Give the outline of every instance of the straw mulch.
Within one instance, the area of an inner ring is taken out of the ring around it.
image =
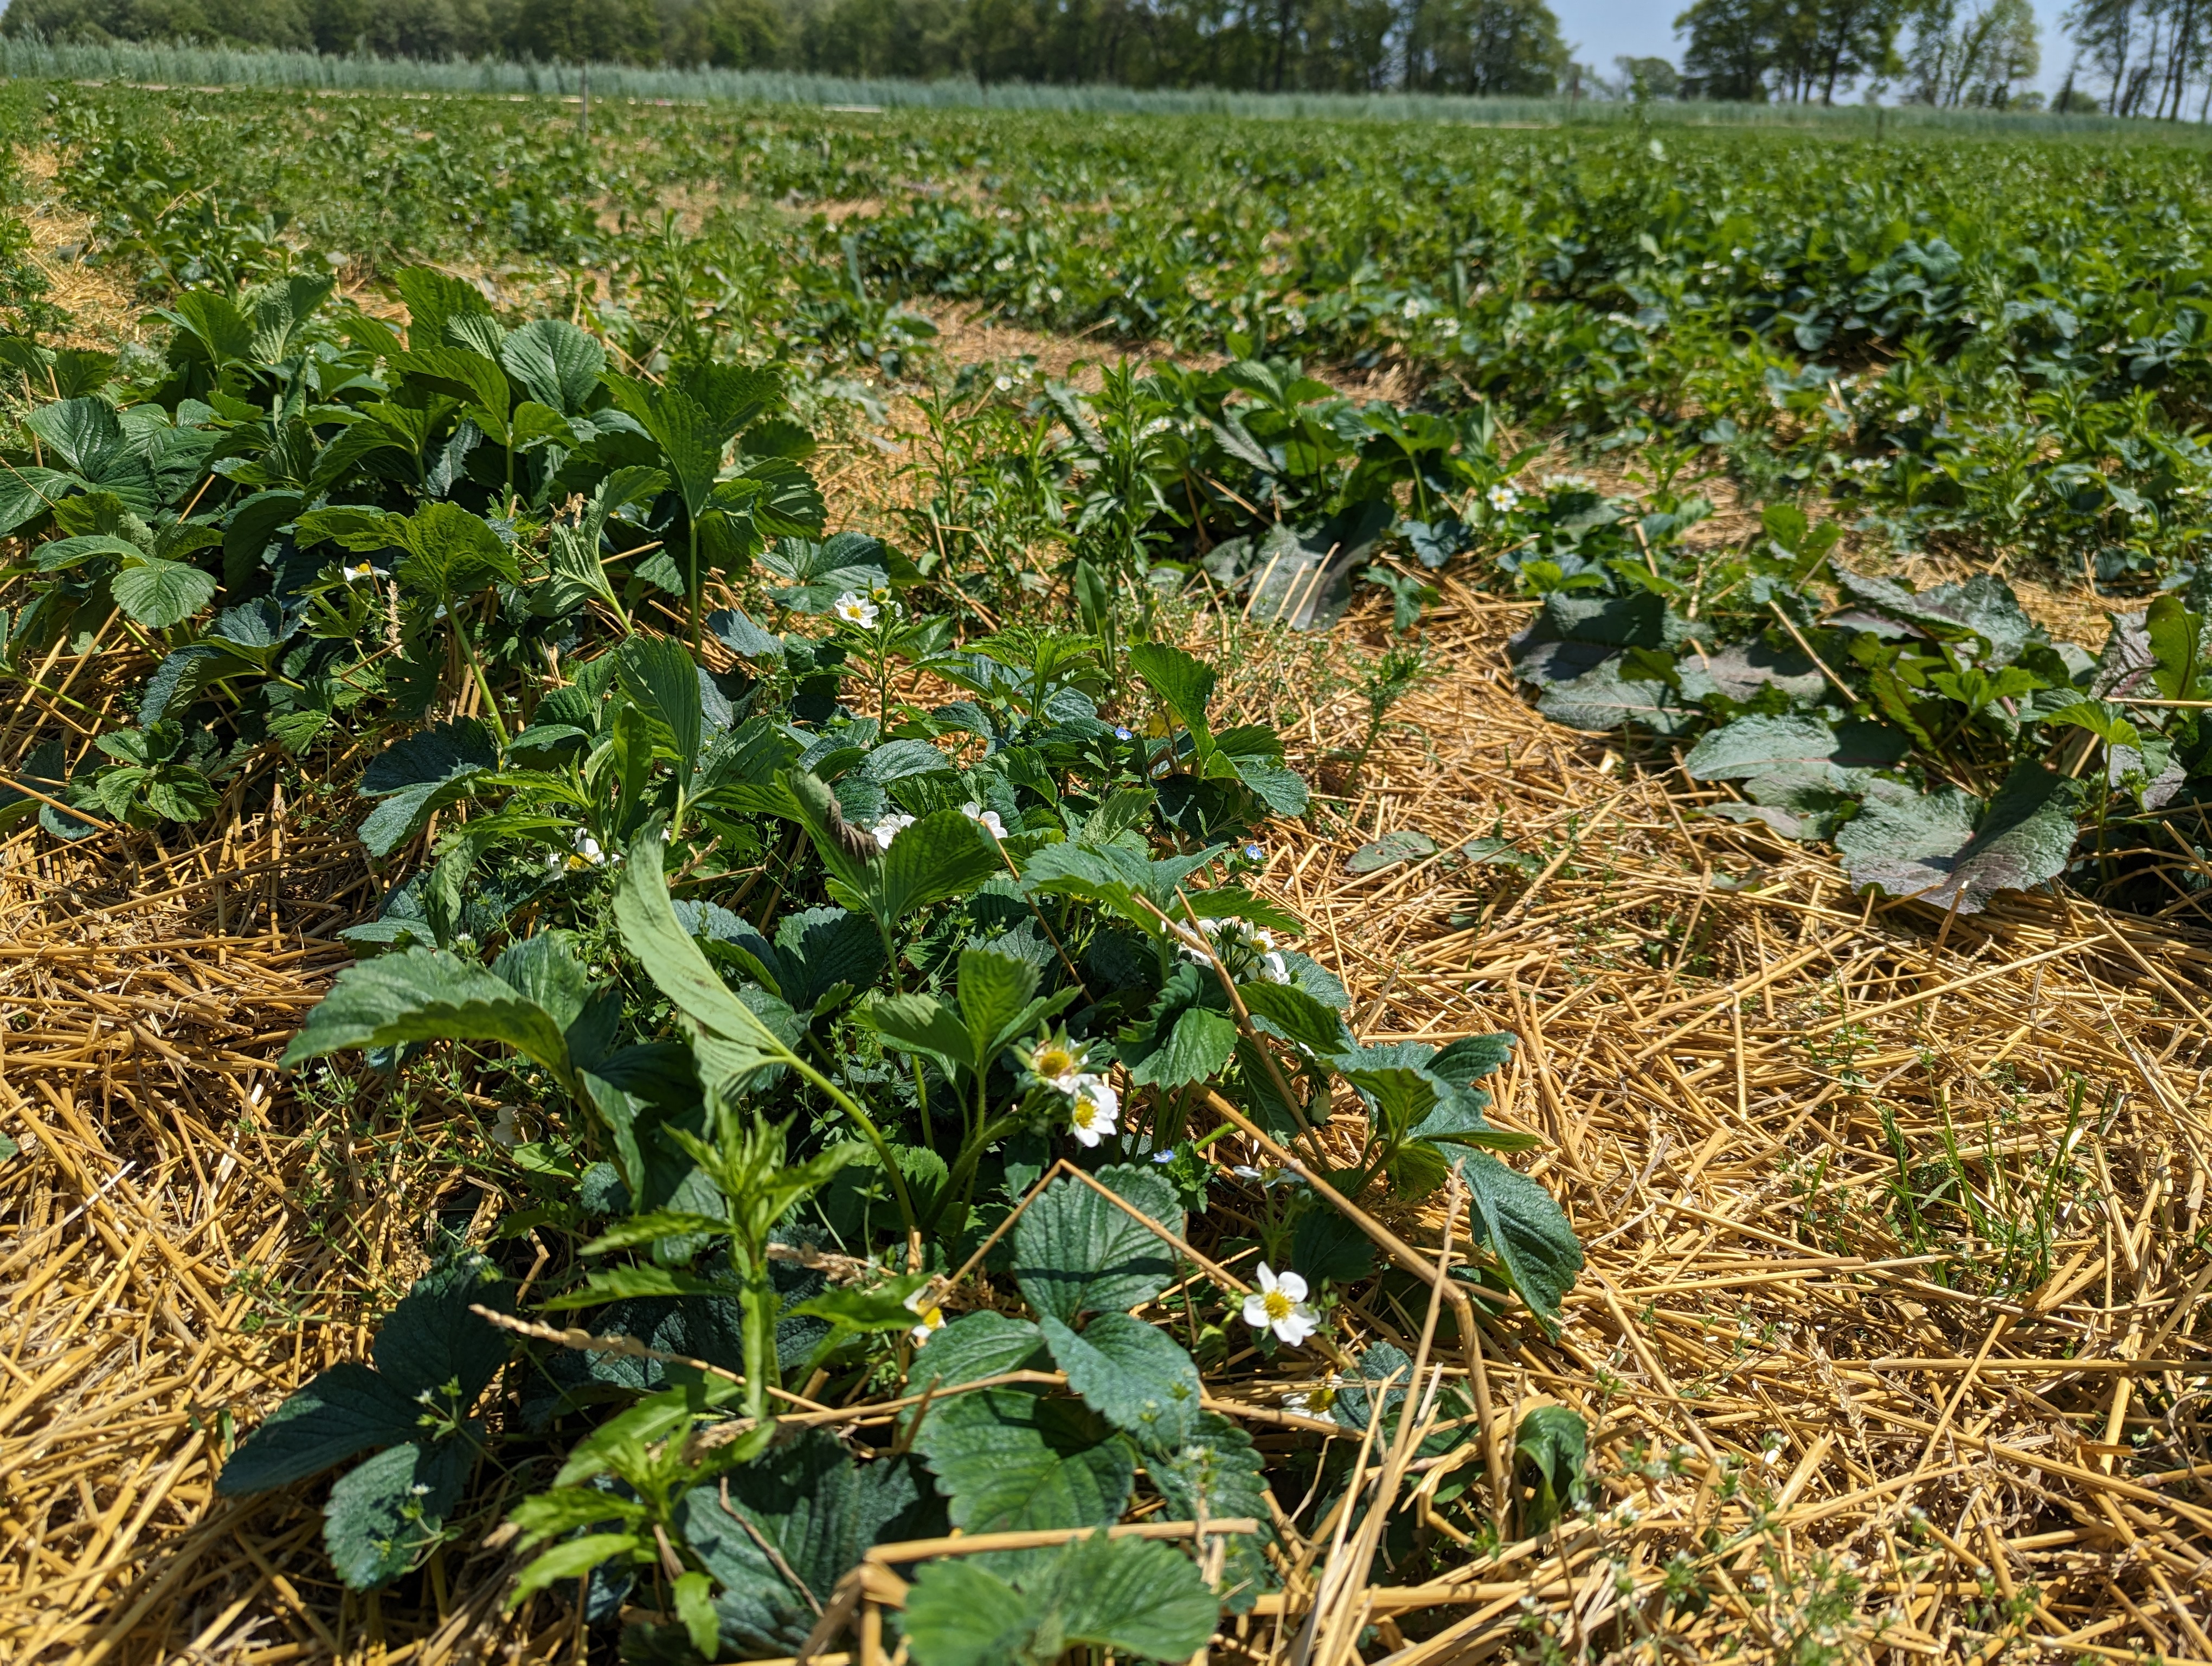
[[[2212,1659],[2212,1460],[2197,1421],[2212,1365],[2199,1325],[2212,1268],[2198,1242],[2208,1174],[2212,938],[2046,895],[2010,895],[1977,917],[1855,898],[1830,858],[1698,812],[1715,796],[1679,775],[1626,767],[1611,744],[1549,726],[1516,697],[1501,648],[1526,611],[1460,593],[1429,632],[1438,676],[1393,714],[1416,727],[1390,733],[1353,788],[1336,840],[1285,851],[1270,869],[1276,893],[1312,924],[1307,945],[1344,973],[1366,1041],[1515,1031],[1522,1037],[1492,1120],[1547,1140],[1530,1167],[1564,1202],[1590,1256],[1556,1341],[1527,1324],[1488,1326],[1489,1397],[1501,1408],[1556,1400],[1584,1412],[1609,1511],[1410,1590],[1370,1584],[1320,1543],[1283,1606],[1357,1606],[1391,1639],[1389,1615],[1447,1595],[1462,1611],[1442,1633],[1388,1653],[1394,1665],[1525,1657],[1838,1659]],[[1356,727],[1345,697],[1320,710],[1291,696],[1278,714],[1313,745],[1323,780],[1345,774],[1325,745]],[[1427,832],[1440,854],[1362,876],[1346,872],[1348,847],[1401,828]],[[1457,847],[1501,826],[1538,873],[1455,862]],[[1416,1330],[1419,1307],[1374,1320]]]
[[[1209,617],[1194,627],[1229,662],[1229,703],[1281,722],[1325,798],[1319,835],[1281,829],[1265,884],[1310,924],[1302,945],[1345,976],[1363,1039],[1519,1032],[1492,1120],[1547,1142],[1521,1159],[1565,1205],[1590,1255],[1556,1340],[1514,1310],[1486,1321],[1480,1366],[1495,1433],[1437,1467],[1376,1448],[1380,1487],[1334,1521],[1281,1499],[1285,1590],[1229,1630],[1214,1659],[1341,1663],[1361,1657],[1411,1666],[1484,1659],[2212,1660],[2212,1462],[2196,1417],[2212,1366],[2197,1328],[2212,1270],[2201,1250],[2212,941],[2043,895],[1957,919],[1853,897],[1830,859],[1698,813],[1711,794],[1535,718],[1502,669],[1501,642],[1525,611],[1455,593],[1424,625],[1436,673],[1400,708],[1360,774],[1343,757],[1365,714],[1340,673],[1369,616],[1322,645]],[[470,1205],[463,1162],[482,1140],[464,1100],[346,1104],[273,1075],[284,1036],[344,955],[332,933],[373,891],[342,830],[307,835],[251,818],[191,852],[76,854],[25,835],[0,853],[0,1126],[24,1151],[1,1164],[0,1657],[54,1663],[583,1657],[585,1633],[551,1597],[501,1624],[501,1552],[471,1542],[381,1601],[342,1600],[320,1554],[313,1487],[274,1500],[219,1501],[209,1485],[220,1443],[327,1362],[363,1353],[363,1324],[416,1270],[434,1213]],[[1545,1402],[1576,1407],[1589,1421],[1599,1508],[1492,1554],[1465,1511],[1431,1510],[1437,1489],[1510,1462],[1504,1432]],[[1340,1316],[1345,1349],[1387,1338],[1454,1382],[1470,1373],[1449,1308],[1427,1350],[1427,1293],[1402,1281]],[[1465,1261],[1465,1213],[1443,1192],[1380,1223],[1424,1256]],[[1209,1381],[1209,1393],[1252,1408],[1263,1444],[1305,1365]],[[1406,828],[1433,836],[1437,856],[1357,876],[1345,861],[1365,839]],[[1413,1511],[1431,1560],[1363,1572],[1386,1507]],[[1531,860],[1468,866],[1451,853],[1496,830]]]

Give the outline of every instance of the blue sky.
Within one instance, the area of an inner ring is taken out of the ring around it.
[[[1673,34],[1672,22],[1689,0],[1550,0],[1565,39],[1574,48],[1577,59],[1610,73],[1615,55],[1661,56],[1680,64],[1681,44]],[[2063,82],[2071,52],[2057,24],[2065,0],[2033,0],[2042,30],[2043,73],[2036,85],[2054,94]]]

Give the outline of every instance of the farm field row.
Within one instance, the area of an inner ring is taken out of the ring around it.
[[[436,96],[154,90],[15,82],[0,90],[31,228],[9,275],[0,758],[0,1164],[28,1487],[8,1509],[0,1633],[22,1657],[725,1659],[1382,1661],[1675,1653],[1806,1660],[2197,1646],[2200,1364],[2212,568],[2203,568],[2206,173],[2183,146],[1639,130],[1585,133],[963,111],[801,112]]]

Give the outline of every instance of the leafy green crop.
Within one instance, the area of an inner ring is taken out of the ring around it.
[[[496,1484],[526,1554],[516,1596],[588,1578],[595,1604],[631,1602],[671,1657],[796,1649],[865,1553],[947,1531],[1041,1530],[1051,1541],[1007,1554],[921,1560],[903,1623],[917,1663],[1054,1657],[1075,1644],[1182,1660],[1277,1581],[1268,1453],[1209,1399],[1202,1368],[1233,1325],[1270,1361],[1343,1357],[1335,1304],[1376,1262],[1341,1203],[1423,1197],[1460,1177],[1491,1293],[1553,1325],[1582,1252],[1550,1194],[1492,1156],[1533,1143],[1490,1128],[1480,1081],[1506,1061],[1512,1037],[1362,1047],[1335,980],[1281,939],[1297,923],[1249,887],[1248,841],[1311,803],[1271,727],[1226,717],[1218,669],[1158,635],[1143,600],[1110,588],[1096,632],[961,631],[963,597],[872,537],[833,534],[780,373],[701,356],[646,378],[611,370],[601,340],[558,319],[509,324],[456,279],[409,269],[405,337],[298,277],[176,296],[159,360],[25,413],[11,460],[26,480],[5,665],[24,681],[124,618],[135,632],[135,711],[77,761],[51,740],[33,751],[0,813],[65,837],[201,820],[303,763],[327,773],[385,884],[375,917],[347,930],[357,954],[290,1043],[288,1067],[356,1055],[390,1072],[431,1053],[533,1124],[512,1170],[536,1205],[495,1227],[488,1252],[453,1255],[385,1317],[371,1365],[333,1366],[262,1421],[222,1471],[225,1493],[259,1493],[337,1474],[322,1501],[333,1566],[361,1590],[409,1577],[441,1543],[480,1526]],[[1124,380],[1121,423],[1173,397],[1181,435],[1223,418],[1297,455],[1270,487],[1285,509],[1376,521],[1406,466],[1345,436],[1380,423],[1260,366],[1208,381]],[[645,1346],[517,1348],[513,1245],[533,1231],[559,1250],[530,1280],[529,1310]],[[1255,1186],[1222,1165],[1239,1116],[1312,1155],[1312,1185]],[[1161,512],[1139,494],[1075,535],[1126,577],[1155,571],[1145,545],[1112,542]],[[855,1409],[899,1399],[874,1436],[839,1437],[781,1420],[818,1394]],[[1099,1536],[1132,1511],[1194,1526],[1181,1541]],[[1176,468],[1215,472],[1233,510],[1230,456],[1177,451]],[[1455,1408],[1437,1450],[1472,1438]],[[1092,420],[1072,394],[1054,420]]]

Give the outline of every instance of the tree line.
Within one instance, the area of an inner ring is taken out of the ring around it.
[[[435,59],[488,57],[547,62],[600,61],[787,70],[858,77],[970,77],[988,82],[1114,83],[1144,88],[1544,95],[1569,88],[1574,72],[1555,17],[1545,0],[11,0],[0,30],[70,40],[179,40]]]
[[[2077,52],[2059,99],[2069,105],[2091,105],[2099,96],[2111,113],[2172,120],[2187,115],[2202,123],[2212,111],[2212,0],[2085,0],[2066,15]]]
[[[2030,0],[1697,0],[1676,21],[1677,33],[1686,37],[1681,82],[1687,96],[1760,101],[1775,99],[1827,103],[1869,84],[1888,97],[1939,106],[2000,107],[2040,105],[2040,97],[2023,90],[2041,70],[2039,30]]]

